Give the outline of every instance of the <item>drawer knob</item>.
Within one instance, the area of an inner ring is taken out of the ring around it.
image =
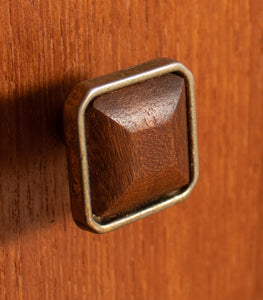
[[[73,218],[80,227],[99,233],[110,231],[179,202],[186,198],[191,191],[197,179],[198,171],[196,128],[194,100],[193,79],[191,74],[182,64],[169,59],[161,58],[134,67],[97,78],[82,82],[76,86],[65,103],[64,112],[64,126],[68,160],[71,198]]]

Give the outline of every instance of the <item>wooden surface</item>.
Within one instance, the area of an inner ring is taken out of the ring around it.
[[[155,200],[188,184],[189,180],[189,172],[187,122],[185,87],[183,78],[174,74],[170,74],[145,81],[98,97],[86,111],[86,131],[92,204],[93,212],[102,217],[108,217],[134,209],[139,206]]]
[[[263,73],[262,36],[263,2],[259,0],[229,1],[137,1],[24,1],[3,1],[0,7],[1,32],[0,37],[0,238],[0,299],[223,299],[261,300],[263,296],[263,151],[262,134],[263,118],[262,83]],[[77,82],[130,66],[160,56],[172,57],[184,63],[195,75],[200,161],[200,174],[199,181],[191,197],[179,205],[106,235],[96,235],[80,230],[71,218],[66,158],[62,134],[62,106],[70,91]]]
[[[186,101],[184,79],[174,74],[168,74],[100,96],[93,102],[91,108],[87,110],[86,119],[89,164],[92,206],[95,213],[100,216],[107,217],[133,209],[141,205],[155,200],[188,184],[189,180],[189,172],[187,122]]]

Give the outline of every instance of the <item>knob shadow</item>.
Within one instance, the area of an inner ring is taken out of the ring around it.
[[[57,222],[61,222],[66,218],[71,218],[70,212],[67,165],[63,137],[63,127],[62,122],[63,104],[74,85],[78,82],[80,78],[68,78],[63,81],[55,82],[21,93],[1,97],[0,102],[0,245],[19,234],[45,227]]]

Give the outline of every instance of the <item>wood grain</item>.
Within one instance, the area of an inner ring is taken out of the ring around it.
[[[86,134],[92,206],[93,212],[101,217],[112,217],[118,214],[127,212],[147,203],[155,201],[160,197],[184,187],[189,181],[189,163],[186,101],[184,79],[176,74],[169,74],[152,79],[97,97],[86,110]],[[64,118],[65,130],[65,139],[68,150],[68,158],[70,178],[71,197],[73,216],[79,224],[83,222],[81,215],[85,215],[81,176],[81,172],[78,135],[76,128],[78,122],[76,118],[78,109],[83,96],[76,87],[67,101]],[[124,71],[120,71],[121,79]],[[75,212],[78,208],[83,212]],[[87,80],[83,85],[89,85]]]
[[[154,201],[160,197],[181,188],[189,183],[189,163],[186,101],[184,79],[174,74],[170,74],[148,80],[101,96],[96,98],[86,113],[86,133],[88,144],[88,151],[92,206],[95,213],[102,217],[108,217],[125,212]]]
[[[0,226],[0,298],[5,299],[223,299],[261,300],[263,296],[263,200],[263,150],[262,137],[263,115],[262,87],[263,69],[262,38],[263,3],[259,0],[185,1],[122,1],[27,1],[9,0],[0,5],[1,34],[0,38]],[[106,235],[99,236],[80,230],[74,223],[71,217],[66,158],[62,135],[62,106],[71,89],[78,82],[162,56],[175,58],[185,64],[195,76],[200,162],[200,175],[198,183],[191,197],[184,203]]]

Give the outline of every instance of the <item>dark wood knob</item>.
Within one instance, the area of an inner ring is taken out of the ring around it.
[[[86,112],[86,132],[88,144],[88,154],[92,205],[94,213],[103,217],[107,217],[133,209],[156,199],[188,184],[189,180],[189,169],[186,102],[184,79],[176,74],[168,74],[105,94],[95,99]]]
[[[142,211],[149,214],[152,210],[161,208],[161,203],[170,199],[181,193],[181,200],[186,196],[185,192],[196,180],[193,166],[197,165],[193,154],[197,149],[194,140],[196,136],[192,132],[195,125],[194,110],[190,97],[191,93],[191,83],[183,66],[168,59],[159,59],[142,65],[81,83],[74,89],[65,105],[64,117],[65,135],[68,158],[73,216],[79,225],[83,227],[91,226],[96,231],[101,232],[108,231],[108,225],[113,223],[116,228],[126,217],[131,221],[142,216]],[[173,72],[177,67],[179,72]]]

